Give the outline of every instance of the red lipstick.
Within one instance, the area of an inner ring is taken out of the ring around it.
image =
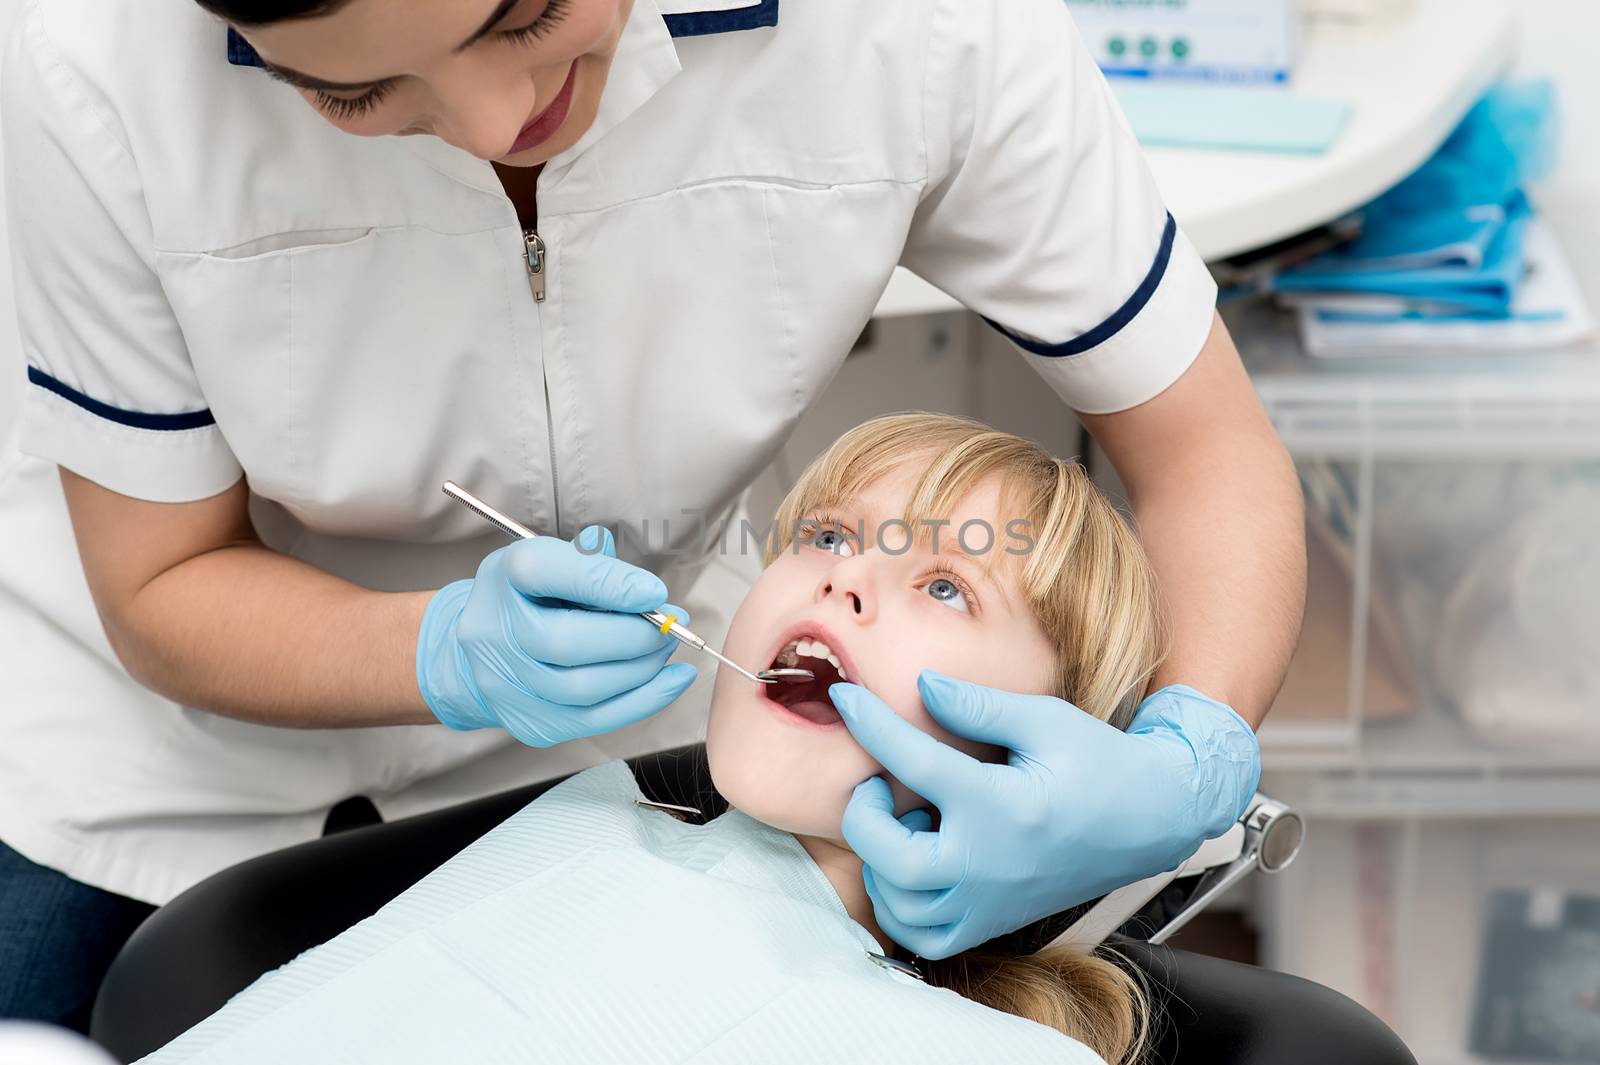
[[[530,150],[545,142],[559,130],[567,118],[574,91],[577,64],[575,60],[570,69],[563,86],[551,103],[521,131],[507,155],[514,155]]]

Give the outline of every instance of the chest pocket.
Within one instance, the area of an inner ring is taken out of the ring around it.
[[[205,253],[206,257],[227,260],[246,260],[270,255],[279,252],[307,251],[317,249],[330,249],[357,243],[377,232],[373,226],[352,228],[281,233],[250,240],[238,245]]]
[[[471,478],[499,485],[509,494],[541,495],[547,475],[539,360],[518,347],[514,300],[527,301],[527,287],[514,283],[519,236],[510,228],[451,235],[407,227],[283,234],[209,254],[167,255],[161,265],[164,283],[184,331],[192,363],[219,425],[257,494],[279,504],[307,529],[330,536],[426,540],[442,480]]]

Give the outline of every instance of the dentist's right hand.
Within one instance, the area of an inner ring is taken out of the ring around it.
[[[458,731],[500,726],[524,744],[541,747],[614,731],[654,715],[678,698],[697,677],[693,664],[666,662],[678,643],[636,613],[660,609],[688,623],[683,610],[665,604],[667,588],[655,574],[616,559],[612,534],[601,526],[589,526],[573,542],[543,536],[514,543],[485,557],[473,579],[455,582],[436,593],[425,610],[418,641],[416,667],[418,685],[429,708],[442,723]]]

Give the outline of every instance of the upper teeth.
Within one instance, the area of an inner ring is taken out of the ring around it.
[[[817,640],[800,639],[792,645],[795,655],[823,659],[831,663],[838,672],[841,680],[847,680],[846,673],[839,659],[823,641]]]

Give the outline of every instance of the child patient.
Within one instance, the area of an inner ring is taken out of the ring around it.
[[[809,468],[782,504],[766,548],[767,567],[733,619],[724,653],[751,668],[796,664],[817,674],[812,684],[766,689],[726,670],[717,677],[706,738],[713,783],[732,808],[706,825],[686,824],[647,806],[624,763],[595,767],[557,786],[364,922],[267,977],[148,1061],[692,1061],[1121,1062],[1136,1059],[1144,1041],[1139,988],[1111,961],[1064,947],[1011,959],[971,951],[941,962],[916,961],[923,980],[874,960],[895,950],[876,924],[860,861],[844,843],[839,824],[856,785],[884,771],[852,738],[828,697],[831,682],[860,683],[919,728],[979,759],[1003,762],[1006,753],[948,734],[922,708],[916,680],[923,669],[1006,690],[1060,697],[1122,727],[1159,660],[1161,628],[1153,580],[1136,538],[1080,469],[1019,438],[953,416],[909,414],[877,419],[847,433]],[[897,815],[927,805],[891,779]]]

